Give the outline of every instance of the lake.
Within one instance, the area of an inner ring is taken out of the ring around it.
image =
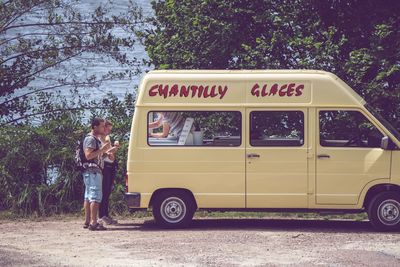
[[[98,56],[93,60],[93,55],[88,55],[84,54],[79,58],[75,58],[62,65],[51,69],[42,74],[29,84],[26,88],[19,90],[15,93],[16,96],[23,94],[34,88],[42,88],[57,85],[58,83],[57,79],[63,78],[81,80],[94,74],[101,75],[106,73],[111,70],[116,71],[121,71],[126,68],[120,67],[115,61],[103,58],[102,56]],[[141,66],[140,73],[131,79],[106,82],[95,88],[79,88],[79,94],[86,100],[101,100],[106,94],[110,92],[122,99],[126,93],[134,93],[134,89],[139,83],[141,78],[145,72],[153,68],[150,66]],[[82,13],[83,16],[92,14],[99,4],[105,4],[109,1],[103,0],[83,0],[73,5]],[[148,59],[144,46],[137,42],[131,50],[125,51],[129,59],[135,58],[140,62],[145,59]],[[126,11],[129,0],[116,0],[107,5],[113,15],[117,15]],[[24,28],[7,31],[6,37],[13,37],[17,34],[23,34],[27,32],[43,32],[43,28],[25,27]],[[150,0],[136,0],[137,5],[142,8],[144,16],[152,16],[153,12],[151,6]],[[57,95],[67,99],[77,99],[77,95],[71,94],[69,86],[59,88]],[[37,13],[24,18],[24,23],[42,21],[45,19],[39,11]],[[127,33],[117,29],[114,33],[118,35],[126,35]],[[67,0],[66,3],[75,3]]]

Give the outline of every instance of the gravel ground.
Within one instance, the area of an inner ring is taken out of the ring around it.
[[[0,220],[0,267],[11,266],[287,266],[400,266],[400,233],[375,233],[368,221],[333,221],[309,219],[305,220],[293,219],[234,219],[196,218],[190,228],[181,230],[163,230],[157,228],[151,218],[137,219],[121,219],[119,225],[109,227],[107,231],[93,232],[83,229],[81,220],[77,218],[67,218],[62,220],[20,221]]]

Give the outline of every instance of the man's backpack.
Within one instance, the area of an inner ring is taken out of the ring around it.
[[[93,161],[87,160],[85,154],[84,155],[83,145],[85,138],[90,135],[86,135],[83,139],[77,141],[77,145],[75,151],[75,160],[76,166],[79,171],[83,171],[87,168],[89,164],[94,164],[96,165]],[[99,145],[96,137],[96,150],[99,149]]]

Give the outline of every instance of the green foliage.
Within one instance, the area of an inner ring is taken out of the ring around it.
[[[122,102],[111,94],[100,102],[89,102],[80,96],[81,92],[100,86],[102,82],[116,79],[129,78],[136,74],[137,61],[128,58],[124,52],[132,48],[135,41],[134,33],[141,37],[153,65],[159,69],[320,69],[333,72],[343,79],[399,129],[400,95],[400,2],[396,0],[375,1],[371,0],[354,0],[350,1],[284,0],[170,0],[153,2],[155,17],[144,27],[140,11],[134,6],[129,7],[126,14],[111,16],[107,7],[99,6],[93,14],[82,14],[75,8],[76,1],[17,0],[0,2],[0,209],[8,209],[24,215],[34,213],[42,215],[80,210],[82,204],[83,186],[80,174],[76,171],[73,159],[76,141],[89,131],[86,117],[96,115],[109,118],[115,127],[112,138],[122,143],[117,158],[119,165],[115,189],[111,197],[112,212],[125,213],[126,207],[120,192],[124,187],[129,135],[134,108],[134,95],[128,95]],[[206,119],[196,115],[196,124],[205,125],[208,137],[217,129],[234,133],[240,128],[233,125],[239,120],[234,116],[211,116]],[[95,64],[99,58],[114,60],[126,69],[122,71],[111,71],[103,75],[79,75],[88,63]],[[59,77],[48,79],[48,83],[33,83],[40,77],[45,77],[46,71],[58,68]],[[265,122],[280,128],[287,135],[292,135],[281,123],[288,120],[276,117]],[[62,90],[67,88],[76,98],[70,100],[64,99]],[[73,59],[79,62],[80,57],[85,57],[85,63],[71,69]],[[26,18],[40,17],[29,26]],[[116,35],[122,29],[127,35]],[[295,124],[302,121],[297,119],[288,124]],[[137,25],[144,29],[139,31]]]
[[[155,15],[150,28],[141,33],[152,64],[157,68],[182,69],[319,69],[333,72],[344,80],[369,102],[379,110],[396,128],[400,130],[400,16],[400,2],[396,0],[374,1],[354,0],[350,1],[282,0],[278,1],[266,0],[206,0],[194,1],[171,0],[153,2]]]
[[[304,115],[302,112],[294,111],[255,111],[251,113],[251,138],[262,139],[266,137],[289,138],[295,138],[304,139]]]
[[[238,112],[183,112],[182,115],[185,118],[191,117],[194,118],[194,126],[196,131],[203,130],[204,132],[204,137],[211,139],[217,136],[239,136],[241,133],[241,114]]]
[[[22,215],[34,214],[41,215],[47,215],[56,213],[73,212],[80,210],[83,198],[83,183],[80,172],[76,168],[74,160],[76,144],[90,129],[84,121],[85,115],[81,110],[70,110],[54,104],[54,108],[58,108],[61,112],[47,113],[41,117],[41,122],[36,125],[6,125],[0,128],[0,209],[9,209]],[[96,109],[91,109],[92,115],[101,115],[114,121],[113,138],[120,140],[121,148],[117,155],[119,165],[115,188],[112,198],[111,206],[115,212],[123,212],[127,209],[125,204],[122,200],[121,190],[124,188],[125,182],[126,159],[131,120],[134,109],[134,95],[128,94],[122,102],[114,96],[110,95],[102,101],[107,104],[100,110]]]
[[[71,202],[77,201],[82,192],[82,184],[75,169],[73,154],[77,138],[81,135],[75,133],[83,130],[82,124],[66,112],[59,117],[45,122],[38,126],[29,126],[13,125],[2,127],[0,131],[0,149],[3,153],[0,158],[1,172],[1,190],[5,197],[1,199],[1,207],[10,208],[25,214],[33,212],[44,215],[48,212],[70,211],[73,205]]]

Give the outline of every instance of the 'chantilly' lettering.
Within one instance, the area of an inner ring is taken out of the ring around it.
[[[175,84],[171,85],[155,84],[150,88],[149,93],[149,97],[154,97],[158,95],[165,98],[170,97],[177,97],[175,96],[184,97],[213,98],[219,96],[220,100],[224,97],[228,90],[228,86],[214,85],[210,86],[196,85],[181,85]]]

